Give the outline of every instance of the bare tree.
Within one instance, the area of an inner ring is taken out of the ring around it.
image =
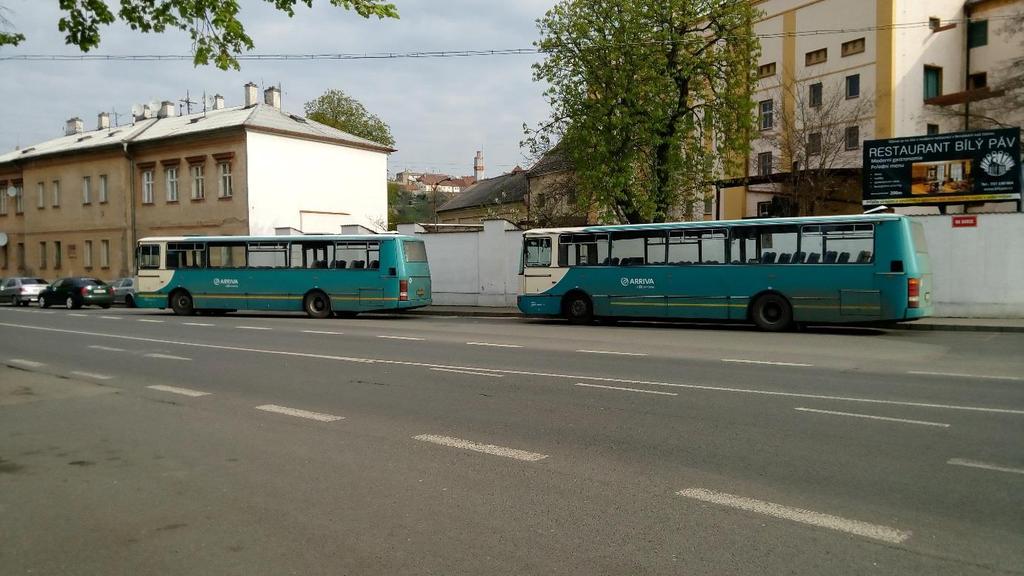
[[[783,82],[773,93],[772,128],[761,132],[757,141],[773,150],[772,174],[778,174],[777,190],[790,199],[797,215],[811,215],[825,211],[827,202],[850,202],[856,183],[849,170],[861,167],[861,133],[874,110],[872,98],[860,94],[859,87],[849,93],[844,81],[798,81]]]

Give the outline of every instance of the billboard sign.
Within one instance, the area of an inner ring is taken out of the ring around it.
[[[865,141],[863,149],[863,206],[887,205],[891,206],[948,204],[1016,200],[1021,200],[1021,132],[1020,127],[902,138]]]

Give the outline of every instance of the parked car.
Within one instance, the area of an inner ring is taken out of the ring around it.
[[[52,305],[63,305],[69,309],[76,309],[86,305],[93,305],[108,309],[113,303],[114,291],[112,287],[97,279],[89,277],[68,277],[57,280],[39,293],[38,305],[43,309]]]
[[[135,301],[136,289],[133,277],[125,277],[114,280],[110,285],[114,288],[114,304],[123,304],[130,308],[135,308]]]
[[[25,306],[38,301],[38,295],[48,284],[44,279],[33,277],[11,277],[3,280],[0,284],[0,303],[8,303],[15,306]]]

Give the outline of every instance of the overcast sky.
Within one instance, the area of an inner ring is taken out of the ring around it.
[[[0,62],[0,152],[62,135],[66,119],[78,116],[93,130],[100,110],[129,115],[133,104],[184,98],[188,89],[194,101],[217,92],[225,96],[228,106],[241,105],[246,81],[265,86],[282,84],[284,109],[302,114],[303,104],[331,88],[343,89],[390,125],[398,151],[389,159],[389,173],[404,169],[437,171],[457,175],[471,175],[474,152],[483,149],[488,176],[497,175],[525,162],[520,146],[523,122],[533,124],[545,118],[548,108],[541,97],[543,86],[532,81],[531,70],[536,54],[461,58],[336,61],[243,61],[241,71],[224,72],[212,66],[195,68],[190,61],[156,62]],[[318,0],[310,10],[301,5],[291,20],[263,0],[242,0],[241,19],[256,45],[253,53],[337,53],[526,48],[537,38],[535,22],[555,0],[395,0],[401,20],[367,20]],[[57,25],[60,13],[54,0],[0,0],[14,28],[29,37],[20,47],[0,49],[1,54],[79,54],[65,43]],[[184,33],[139,34],[118,23],[105,29],[97,54],[180,54],[190,52],[191,41]]]

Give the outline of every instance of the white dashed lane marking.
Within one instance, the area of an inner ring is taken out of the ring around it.
[[[97,350],[113,352],[125,352],[125,350],[120,348],[112,347],[97,345],[90,345],[89,348]]]
[[[415,337],[399,336],[387,335],[378,335],[377,338],[387,339],[402,340],[417,341],[421,341],[425,338]]]
[[[103,319],[120,320],[121,318],[122,317],[115,316],[101,316],[99,317]]]
[[[598,354],[610,355],[633,356],[647,356],[647,353],[622,352],[616,351],[594,350],[579,349],[575,351],[579,353]]]
[[[272,329],[268,327],[252,326],[235,326],[236,329],[251,330],[258,330],[265,331],[270,330]]]
[[[100,380],[109,380],[113,377],[106,375],[100,374],[81,371],[71,371],[70,374],[81,377]]]
[[[314,420],[324,422],[331,422],[340,420],[344,417],[314,412],[275,405],[262,405],[255,408],[259,410]]]
[[[216,325],[211,323],[189,322],[183,322],[183,325],[191,326],[195,326],[208,327]]]
[[[76,313],[68,313],[67,316],[78,317],[84,317],[88,316],[86,314]]]
[[[461,439],[445,436],[422,434],[412,438],[417,440],[460,449],[468,450],[530,462],[538,461],[548,457],[547,455],[489,444],[483,444]]]
[[[483,372],[479,372],[464,370],[453,369],[443,368],[430,368],[430,370],[434,371],[455,373],[471,375],[485,376],[498,378],[502,378],[504,375],[499,374]]]
[[[343,332],[330,331],[310,330],[301,330],[302,333],[322,335],[343,335]]]
[[[146,387],[155,390],[192,397],[199,397],[209,395],[211,393],[179,387],[160,385],[152,385]]]
[[[746,364],[769,365],[779,366],[802,367],[812,367],[813,364],[786,362],[767,361],[724,358],[720,361],[728,363],[741,363]]]
[[[1020,474],[1024,474],[1024,469],[1020,468],[1015,468],[1002,466],[973,460],[954,458],[947,461],[947,464],[959,466],[975,468],[993,471]]]
[[[165,322],[163,320],[149,319],[138,319],[136,320],[140,322],[151,323],[161,323]]]
[[[13,364],[24,367],[31,368],[38,368],[46,365],[40,362],[22,359],[17,358],[13,358],[8,360],[8,364]]]
[[[167,354],[155,353],[148,353],[144,355],[147,357],[157,359],[177,360],[184,361],[191,361],[192,359],[190,358],[172,355]]]
[[[1024,378],[1019,377],[1007,376],[978,375],[974,374],[960,373],[932,372],[926,371],[909,371],[906,373],[915,375],[936,376],[960,378],[966,378],[987,379],[996,380],[1019,381],[1024,381]]]
[[[479,342],[466,342],[467,345],[480,346],[489,347],[512,348],[522,348],[522,345],[508,344],[495,343]]]
[[[576,383],[575,386],[584,387],[605,389],[623,391],[658,395],[673,396],[677,396],[677,393],[656,391],[625,387],[619,387],[603,385],[580,383]]]
[[[803,412],[850,417],[911,424],[939,427],[948,428],[950,424],[926,421],[905,419],[864,414],[824,410],[800,407],[796,407],[794,410]]]
[[[809,525],[848,533],[893,544],[903,543],[911,536],[910,532],[865,522],[759,500],[698,488],[689,488],[676,493],[678,495],[704,502],[725,506]]]

